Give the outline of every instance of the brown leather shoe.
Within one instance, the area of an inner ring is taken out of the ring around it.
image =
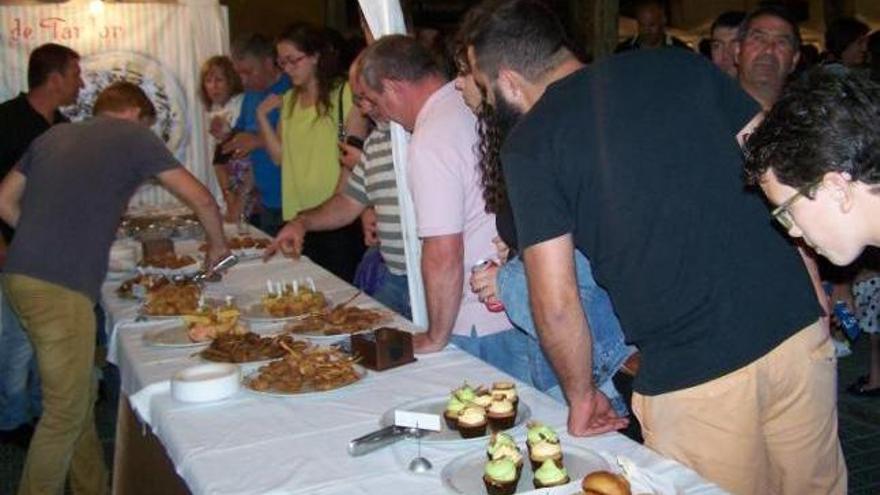
[[[640,366],[641,357],[639,351],[636,351],[628,357],[621,367],[619,371],[624,373],[634,378],[637,374]]]

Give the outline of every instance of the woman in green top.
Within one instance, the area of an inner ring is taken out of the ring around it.
[[[347,171],[340,166],[338,142],[344,137],[346,128],[359,127],[355,134],[362,138],[366,133],[365,121],[358,111],[352,112],[352,96],[350,87],[345,81],[338,59],[338,51],[324,31],[307,24],[296,24],[283,31],[276,41],[277,63],[290,78],[293,87],[281,97],[270,96],[258,107],[257,115],[266,148],[275,163],[280,163],[282,171],[282,201],[283,219],[290,220],[301,211],[318,206],[331,197],[347,177]],[[305,239],[303,254],[345,280],[351,281],[364,249],[361,229],[358,220],[351,225],[337,230],[322,232],[310,232]],[[270,111],[280,106],[281,115],[277,129],[272,126],[267,116]]]

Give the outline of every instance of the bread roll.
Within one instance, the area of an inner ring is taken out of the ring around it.
[[[582,488],[584,495],[631,495],[629,482],[623,476],[605,471],[597,471],[588,475],[583,479]]]

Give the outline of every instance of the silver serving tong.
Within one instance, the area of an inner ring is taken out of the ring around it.
[[[222,274],[231,267],[238,263],[239,259],[237,255],[231,253],[220,260],[212,266],[193,275],[191,279],[193,283],[201,284],[208,282],[217,282],[222,278]]]
[[[351,456],[360,456],[381,448],[392,444],[404,438],[419,438],[431,432],[432,431],[409,427],[391,425],[350,441],[348,447],[348,451]]]

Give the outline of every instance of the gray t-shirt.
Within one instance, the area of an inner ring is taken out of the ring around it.
[[[4,271],[29,276],[60,285],[97,300],[101,284],[106,274],[110,247],[114,239],[118,225],[132,194],[147,178],[180,165],[161,140],[146,127],[129,121],[107,117],[96,117],[80,123],[56,125],[35,140],[21,159],[18,169],[27,179],[21,202],[21,212],[15,237],[10,247]]]

